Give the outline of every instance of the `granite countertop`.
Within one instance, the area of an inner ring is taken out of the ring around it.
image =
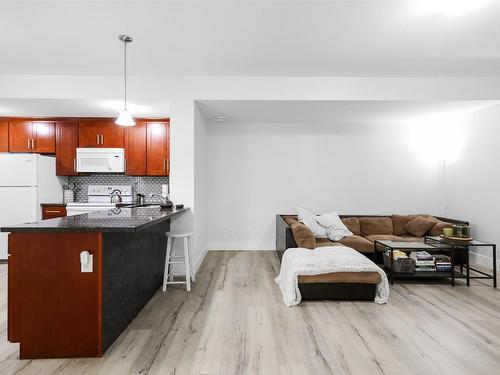
[[[112,210],[99,211],[73,216],[52,219],[4,227],[0,229],[1,232],[136,232],[183,214],[189,210],[189,208],[167,210],[163,210],[158,206],[142,206],[144,207],[120,208],[116,208]]]
[[[48,206],[64,206],[65,208],[66,204],[67,203],[42,203],[39,205],[43,207]]]

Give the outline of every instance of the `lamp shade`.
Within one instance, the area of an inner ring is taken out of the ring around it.
[[[117,125],[124,126],[133,126],[137,124],[135,122],[129,111],[126,108],[120,112],[119,116],[115,122]]]

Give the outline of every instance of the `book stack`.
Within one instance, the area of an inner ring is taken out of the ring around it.
[[[439,255],[439,254],[434,256],[435,260],[436,271],[443,272],[450,272],[451,270],[451,259],[449,256],[445,255]]]
[[[415,252],[412,252],[410,256],[412,258],[415,260],[416,267],[416,271],[418,272],[423,271],[436,271],[436,267],[434,259],[431,254],[425,251],[419,251]]]

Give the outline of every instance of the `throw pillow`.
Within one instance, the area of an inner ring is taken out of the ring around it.
[[[443,234],[443,229],[446,228],[453,228],[453,224],[446,222],[442,221],[438,221],[431,229],[429,232],[429,235],[434,236],[438,236]]]
[[[326,228],[326,233],[328,238],[332,241],[339,241],[344,237],[354,235],[346,226],[341,220],[336,212],[331,212],[333,213],[328,213],[320,215],[317,220],[319,224]]]
[[[427,232],[429,230],[436,224],[436,221],[432,219],[419,216],[407,223],[404,227],[407,232],[412,235],[416,237],[423,237]]]
[[[317,222],[317,215],[303,208],[297,208],[298,217],[298,221],[304,223],[313,233],[316,238],[327,238],[326,229]]]
[[[304,223],[295,222],[290,226],[292,233],[293,237],[298,247],[309,249],[314,249],[316,246],[316,241],[313,233]]]

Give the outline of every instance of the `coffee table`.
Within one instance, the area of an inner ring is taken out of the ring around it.
[[[467,241],[469,242],[451,240],[438,236],[425,236],[425,243],[430,245],[439,244],[453,247],[453,253],[463,252],[465,255],[465,274],[463,274],[463,269],[464,265],[460,263],[460,272],[455,278],[465,278],[466,280],[467,286],[470,286],[470,279],[482,279],[493,280],[493,287],[497,289],[497,276],[496,253],[496,244],[489,243],[477,240]],[[469,251],[470,247],[491,247],[492,251],[492,267],[493,273],[490,274],[469,266]],[[471,276],[471,270],[475,274]]]
[[[394,283],[394,279],[428,279],[447,278],[451,279],[451,285],[455,286],[455,277],[460,275],[454,271],[454,249],[451,245],[438,242],[434,242],[431,244],[420,242],[404,242],[385,240],[377,240],[373,242],[376,249],[378,244],[390,251],[391,266],[390,268],[383,266],[388,276],[392,286]],[[415,251],[426,251],[431,254],[449,254],[451,261],[451,271],[415,271],[414,273],[394,272],[394,264],[393,251],[398,250],[408,253]]]

